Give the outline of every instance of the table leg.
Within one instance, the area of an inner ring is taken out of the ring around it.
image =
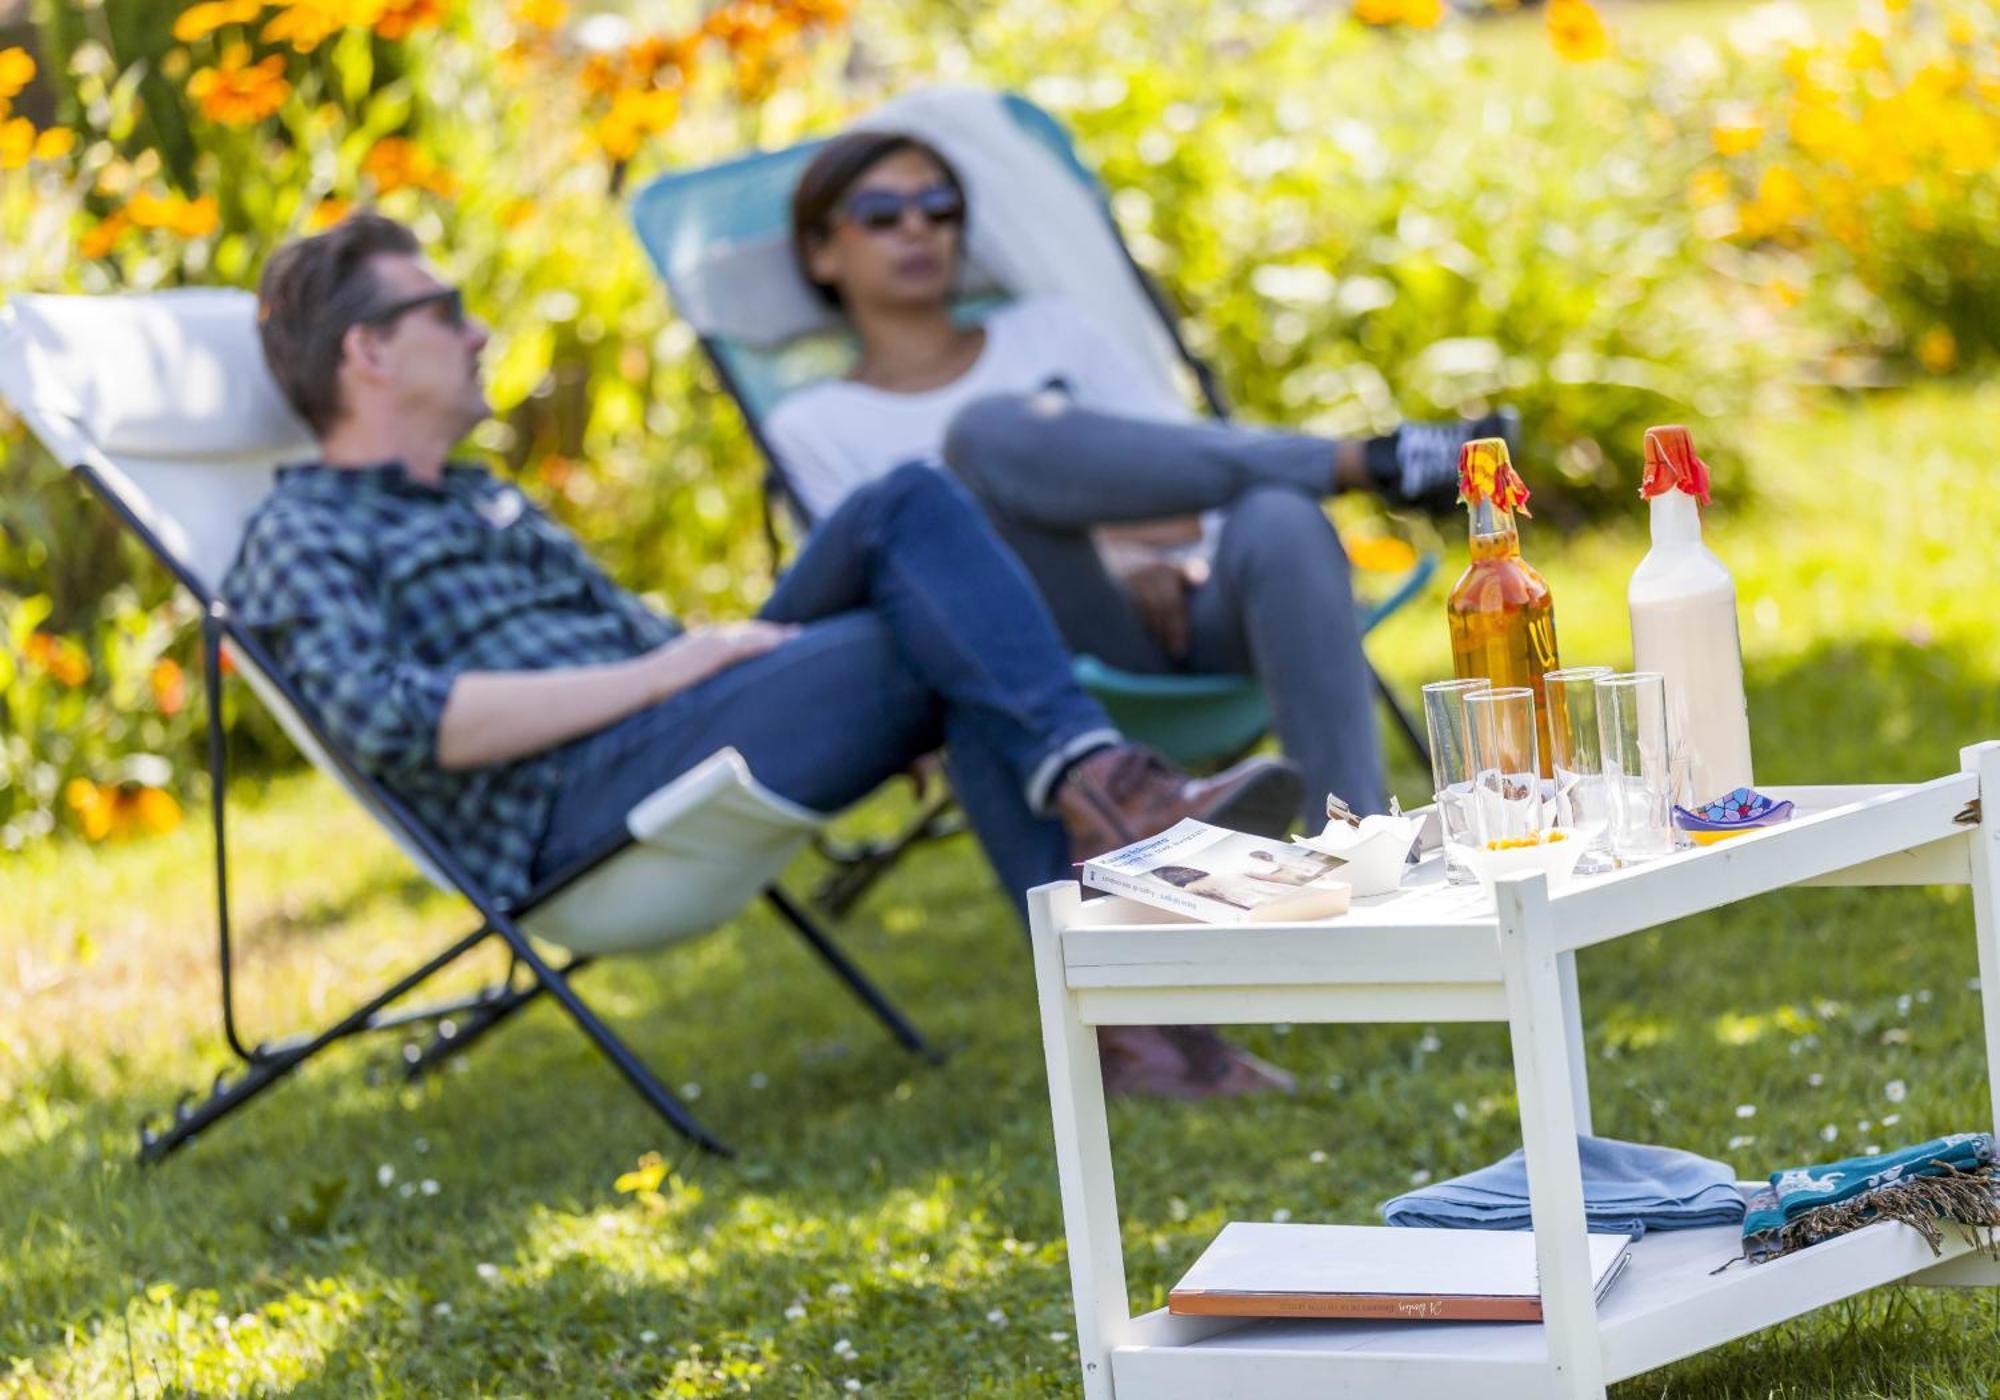
[[[1566,951],[1557,956],[1557,969],[1575,1123],[1578,1133],[1591,1134],[1593,1130],[1589,1087],[1586,1043],[1574,951]]]
[[[1972,831],[1971,876],[1991,1112],[1995,1131],[2000,1133],[2000,741],[1990,741],[1961,750],[1961,769],[1979,774],[1980,821]]]
[[[1604,1400],[1606,1392],[1589,1255],[1577,1136],[1577,1086],[1573,1085],[1571,1039],[1545,876],[1503,878],[1495,887],[1501,957],[1542,1297],[1544,1335],[1558,1395],[1569,1400]]]
[[[1113,1400],[1111,1353],[1126,1337],[1131,1321],[1113,1176],[1109,1131],[1095,1028],[1082,1023],[1067,984],[1062,958],[1058,911],[1079,901],[1075,883],[1039,887],[1029,893],[1030,923],[1053,1120],[1054,1138],[1086,1400]]]

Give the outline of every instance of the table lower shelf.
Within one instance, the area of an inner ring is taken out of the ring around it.
[[[1173,1317],[1161,1311],[1134,1320],[1139,1342],[1115,1348],[1112,1362],[1117,1394],[1158,1400],[1234,1397],[1337,1396],[1456,1400],[1473,1393],[1485,1400],[1545,1400],[1552,1390],[1541,1324],[1447,1324],[1294,1320],[1239,1322]],[[1881,1223],[1762,1266],[1739,1262],[1718,1275],[1711,1271],[1741,1252],[1736,1228],[1653,1233],[1635,1243],[1629,1266],[1598,1308],[1606,1381],[1620,1380],[1710,1348],[1877,1286],[1902,1280],[1923,1284],[1982,1285],[2000,1284],[2000,1266],[1946,1224],[1943,1256],[1935,1258],[1917,1231],[1898,1223]]]

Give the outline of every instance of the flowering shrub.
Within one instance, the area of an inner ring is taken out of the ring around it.
[[[1513,0],[1125,4],[1122,0],[879,0],[850,16],[846,0],[725,0],[677,27],[647,30],[548,0],[36,0],[38,54],[0,47],[0,289],[106,291],[201,283],[250,285],[277,244],[369,205],[409,223],[496,334],[487,359],[498,416],[473,441],[583,536],[619,577],[689,615],[739,612],[769,578],[756,459],[626,228],[620,195],[645,174],[820,130],[898,87],[952,76],[1026,91],[1067,121],[1108,184],[1134,251],[1195,315],[1191,328],[1246,417],[1342,434],[1512,402],[1529,426],[1520,465],[1546,523],[1629,509],[1641,429],[1671,419],[1695,424],[1725,493],[1744,484],[1728,427],[1803,376],[1865,382],[1969,364],[2000,341],[2000,65],[1993,0],[1871,1],[1855,26],[1825,36],[1785,6],[1746,7],[1725,43],[1647,41],[1635,6],[1608,18],[1587,0],[1558,0],[1493,23],[1460,12],[1513,10]],[[164,824],[169,772],[188,776],[199,711],[184,604],[0,413],[0,843],[16,843],[62,824],[99,839]],[[255,721],[238,726],[239,749],[278,745]]]

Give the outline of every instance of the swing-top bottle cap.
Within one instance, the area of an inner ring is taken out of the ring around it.
[[[1498,509],[1518,512],[1525,517],[1530,514],[1526,508],[1530,492],[1511,464],[1509,449],[1504,438],[1492,437],[1471,440],[1461,447],[1459,462],[1459,500],[1469,506],[1485,500]]]
[[[1688,429],[1679,425],[1664,425],[1647,429],[1644,442],[1644,469],[1640,491],[1642,496],[1651,499],[1674,489],[1683,490],[1705,507],[1711,503],[1709,467],[1696,455]]]

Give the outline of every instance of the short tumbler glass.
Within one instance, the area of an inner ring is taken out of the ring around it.
[[[1607,791],[1611,850],[1622,866],[1670,855],[1676,843],[1672,818],[1672,779],[1664,679],[1660,673],[1638,672],[1601,677],[1595,682],[1604,778]]]
[[[1524,687],[1506,687],[1470,693],[1463,698],[1469,721],[1474,773],[1473,798],[1473,836],[1482,844],[1536,837],[1544,830],[1544,811],[1534,690]]]
[[[1457,848],[1471,844],[1473,768],[1470,730],[1464,702],[1466,695],[1490,689],[1490,681],[1484,677],[1427,683],[1422,689],[1437,808],[1444,851],[1446,880],[1453,884],[1472,884],[1477,879],[1457,854]]]

